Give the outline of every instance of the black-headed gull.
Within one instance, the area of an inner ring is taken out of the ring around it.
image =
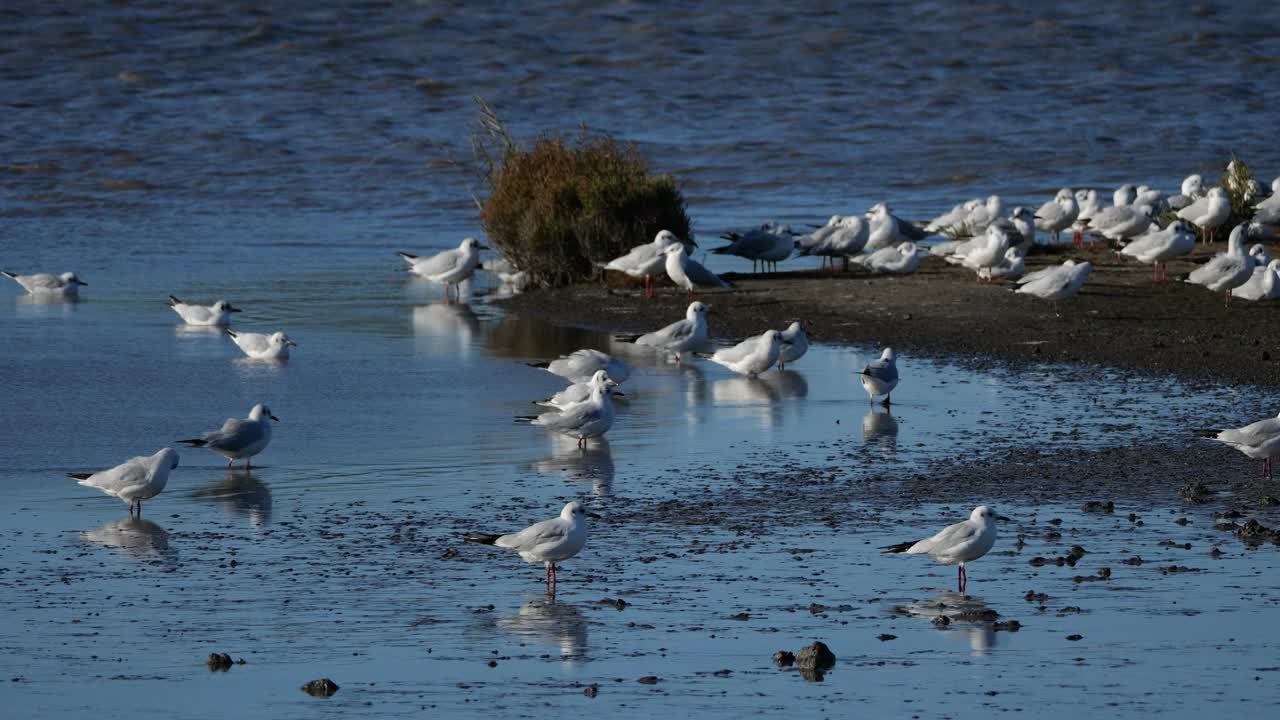
[[[78,296],[79,288],[88,284],[78,278],[74,272],[67,272],[57,275],[46,273],[41,273],[29,275],[20,275],[6,271],[0,271],[1,274],[12,279],[23,287],[29,294],[37,296],[54,296],[73,297]]]
[[[239,332],[227,328],[225,332],[248,357],[257,360],[274,360],[279,361],[288,360],[290,353],[289,348],[298,346],[283,332],[277,332],[270,334]]]
[[[169,295],[169,305],[188,325],[205,326],[226,326],[230,321],[231,313],[240,312],[240,309],[232,306],[226,300],[218,300],[211,305],[207,306],[184,302],[174,296]]]
[[[588,382],[598,370],[605,370],[610,378],[618,383],[622,383],[629,377],[630,369],[627,363],[606,353],[592,349],[581,349],[550,362],[527,363],[531,367],[540,368],[566,379],[573,383]]]
[[[781,332],[770,329],[760,335],[749,338],[732,347],[719,350],[707,356],[711,361],[748,377],[754,377],[772,368],[778,361],[781,351]]]
[[[733,288],[732,284],[708,270],[700,264],[688,257],[686,248],[682,245],[667,246],[664,252],[664,268],[668,276],[676,287],[686,289],[688,300],[692,301],[695,287],[704,287]]]
[[[590,379],[585,382],[574,383],[544,400],[534,402],[533,404],[562,410],[568,406],[577,404],[589,399],[594,382]],[[626,397],[623,393],[617,390],[615,386],[609,386],[610,391],[613,397]]]
[[[1099,210],[1089,219],[1087,224],[1090,230],[1108,239],[1123,241],[1136,237],[1146,232],[1151,227],[1153,210],[1149,205],[1118,205]]]
[[[1036,231],[1034,217],[1034,213],[1028,208],[1021,206],[1016,206],[1008,217],[1018,235],[1014,245],[1027,251],[1035,242],[1035,235]]]
[[[1061,319],[1060,302],[1077,294],[1087,280],[1092,270],[1092,263],[1086,262],[1077,264],[1069,260],[1064,264],[1026,275],[1019,281],[1020,285],[1016,292],[1054,301],[1055,315]]]
[[[933,219],[925,226],[924,231],[929,234],[948,232],[963,230],[963,224],[971,212],[984,205],[984,199],[976,198],[954,206],[952,209]]]
[[[1275,457],[1280,456],[1280,416],[1258,421],[1239,428],[1223,430],[1216,434],[1207,438],[1232,446],[1250,458],[1263,461],[1262,475],[1264,479],[1273,477],[1272,464]]]
[[[914,242],[907,241],[895,247],[885,247],[868,254],[859,255],[851,258],[851,262],[861,265],[874,273],[899,274],[911,274],[918,268],[921,256],[921,252]]]
[[[896,355],[891,348],[885,348],[879,359],[868,363],[858,372],[862,384],[869,397],[869,403],[874,405],[875,397],[885,396],[883,403],[886,407],[891,405],[891,393],[899,382],[899,375],[896,365]]]
[[[1121,254],[1132,257],[1143,263],[1151,263],[1153,267],[1153,282],[1167,281],[1166,265],[1168,260],[1188,254],[1195,249],[1196,241],[1195,233],[1185,221],[1180,220],[1172,223],[1163,230],[1152,232],[1139,237],[1120,250]]]
[[[663,272],[666,256],[664,252],[667,248],[683,244],[674,233],[668,230],[660,230],[652,242],[634,247],[625,254],[610,261],[603,266],[604,269],[622,272],[631,277],[640,278],[644,280],[644,293],[647,298],[656,296],[652,278]]]
[[[441,252],[432,256],[418,256],[403,252],[396,253],[410,264],[410,272],[426,279],[444,284],[446,301],[450,300],[449,288],[470,278],[480,263],[479,251],[489,249],[472,236],[463,239],[458,248]]]
[[[870,225],[868,239],[861,251],[867,254],[905,242],[923,240],[929,233],[910,222],[896,216],[886,203],[881,202],[872,206],[865,215]]]
[[[558,564],[575,556],[584,548],[587,537],[587,517],[600,517],[589,513],[577,502],[568,502],[558,517],[537,523],[518,532],[506,534],[470,533],[465,536],[466,541],[509,549],[517,552],[528,564],[543,563],[546,571],[546,585],[552,592],[558,580]]]
[[[253,406],[246,419],[228,418],[218,430],[206,432],[199,438],[176,441],[189,446],[210,449],[228,458],[227,468],[230,468],[235,460],[245,459],[245,470],[251,469],[251,458],[262,452],[270,442],[272,433],[271,421],[279,421],[266,405],[260,403]]]
[[[980,279],[990,282],[998,280],[1004,280],[1015,281],[1023,277],[1025,273],[1025,255],[1022,247],[1010,247],[1005,253],[1003,260],[997,265],[987,268],[979,269],[978,274]]]
[[[1225,305],[1230,305],[1233,289],[1246,283],[1251,278],[1255,265],[1255,259],[1245,251],[1243,240],[1246,225],[1240,223],[1230,233],[1227,252],[1216,254],[1209,262],[1193,271],[1187,278],[1187,282],[1203,286],[1213,291],[1225,293]]]
[[[987,226],[980,242],[972,246],[963,254],[958,253],[945,257],[946,261],[951,264],[960,265],[975,271],[980,282],[984,280],[984,271],[1001,264],[1007,251],[1013,243],[1008,230],[1000,224],[992,223]]]
[[[1280,299],[1280,259],[1274,259],[1265,265],[1256,265],[1249,281],[1232,291],[1232,296],[1251,301]]]
[[[128,502],[131,516],[136,503],[137,515],[141,515],[142,501],[153,497],[160,493],[166,485],[170,471],[178,467],[179,461],[178,453],[170,448],[165,448],[150,456],[135,457],[113,468],[93,473],[69,473],[68,477],[78,480],[80,485],[96,488],[107,494]]]
[[[1059,241],[1060,232],[1073,224],[1079,215],[1079,206],[1073,192],[1068,188],[1061,188],[1057,193],[1054,199],[1043,204],[1034,214],[1036,227],[1041,230],[1052,234],[1054,244]]]
[[[674,322],[658,330],[641,335],[615,336],[616,340],[654,348],[674,355],[678,364],[682,359],[682,353],[705,350],[708,343],[707,314],[711,306],[696,300],[688,305],[684,319]]]
[[[730,254],[752,260],[754,272],[758,262],[767,269],[776,270],[777,263],[790,257],[794,248],[794,234],[789,226],[768,222],[757,228],[741,233],[729,231],[721,236],[724,240],[729,240],[731,244],[709,250],[715,254]]]
[[[778,360],[778,370],[785,370],[786,364],[795,362],[805,355],[809,347],[809,341],[805,329],[803,321],[796,320],[780,333],[781,345]]]
[[[518,416],[516,421],[524,421],[576,439],[579,447],[584,447],[588,439],[601,437],[612,427],[615,417],[610,388],[618,385],[603,370],[599,370],[593,376],[590,383],[591,391],[587,399],[538,416]]]
[[[1168,198],[1168,204],[1171,209],[1177,211],[1186,207],[1204,195],[1203,179],[1200,174],[1193,174],[1186,177],[1181,184],[1180,193]]]
[[[794,242],[798,256],[820,256],[824,265],[828,260],[832,260],[834,270],[834,258],[846,258],[845,266],[847,270],[847,258],[862,251],[868,240],[870,225],[864,217],[854,215],[846,216],[833,215],[823,227],[817,229],[809,235],[803,236]]]
[[[971,513],[969,519],[949,526],[931,537],[917,541],[909,541],[879,548],[886,554],[902,553],[913,554],[924,554],[941,563],[958,565],[958,586],[961,593],[965,592],[967,584],[966,563],[976,561],[989,552],[994,545],[997,533],[994,521],[994,513],[988,506],[978,506]]]
[[[1186,220],[1200,228],[1206,242],[1213,242],[1217,229],[1228,221],[1231,213],[1231,204],[1226,192],[1222,187],[1215,187],[1210,189],[1207,195],[1178,211],[1177,216],[1181,219]]]

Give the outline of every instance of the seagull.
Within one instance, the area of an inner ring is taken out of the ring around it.
[[[606,353],[592,349],[581,349],[550,362],[528,363],[530,367],[540,368],[576,383],[590,381],[597,370],[605,370],[611,379],[618,383],[623,383],[629,376],[631,370],[625,362]]]
[[[93,473],[69,473],[68,477],[78,480],[80,485],[96,488],[107,494],[128,502],[130,515],[134,514],[135,502],[137,509],[137,515],[141,517],[142,501],[158,495],[166,485],[170,471],[178,467],[179,461],[178,453],[170,448],[164,448],[152,455],[135,457],[113,468]]]
[[[867,363],[859,373],[862,384],[869,397],[869,404],[874,406],[874,398],[880,396],[885,396],[883,403],[887,408],[891,403],[891,392],[895,389],[899,379],[898,371],[896,367],[896,356],[892,348],[885,348],[879,359]]]
[[[1243,242],[1245,224],[1236,226],[1230,233],[1227,251],[1216,255],[1208,262],[1195,270],[1188,276],[1187,282],[1200,285],[1216,292],[1224,292],[1226,305],[1230,305],[1233,289],[1244,284],[1251,278],[1255,264],[1254,258],[1244,251]]]
[[[826,225],[795,241],[795,247],[798,255],[805,256],[817,255],[823,258],[823,263],[832,258],[834,270],[834,258],[845,258],[846,270],[848,256],[859,254],[867,242],[870,234],[870,226],[865,218],[855,215],[845,216],[833,215]]]
[[[679,244],[667,247],[664,251],[665,255],[664,265],[667,275],[677,287],[686,289],[688,299],[692,302],[695,286],[707,286],[727,288],[733,288],[731,284],[703,267],[688,257],[687,251],[683,245]]]
[[[1275,259],[1264,265],[1256,263],[1251,277],[1245,284],[1233,290],[1231,295],[1246,300],[1265,300],[1280,299],[1280,259]]]
[[[1184,208],[1203,196],[1203,177],[1198,174],[1193,174],[1186,177],[1181,184],[1180,193],[1168,198],[1168,204],[1171,209],[1176,211]]]
[[[514,263],[506,256],[501,256],[491,261],[486,262],[478,266],[496,276],[500,284],[515,291],[519,291],[523,289],[528,279],[528,274],[518,269]]]
[[[1044,271],[1026,275],[1019,281],[1020,285],[1016,292],[1054,301],[1055,315],[1061,319],[1059,301],[1072,297],[1078,293],[1092,271],[1092,263],[1086,262],[1077,264],[1072,261],[1068,261],[1062,265],[1052,267]]]
[[[270,335],[255,333],[236,332],[230,329],[224,331],[249,358],[261,360],[287,360],[289,356],[289,347],[296,347],[296,343],[289,339],[284,332],[276,332]]]
[[[681,352],[703,350],[708,343],[708,335],[706,314],[712,306],[696,301],[688,305],[685,318],[670,324],[658,330],[643,335],[623,336],[615,336],[616,340],[659,349],[675,355],[677,363],[681,362]]]
[[[1114,240],[1124,240],[1136,237],[1149,229],[1152,222],[1152,207],[1143,205],[1118,205],[1100,210],[1091,217],[1087,224],[1090,229],[1106,238]]]
[[[587,538],[587,517],[599,518],[600,516],[588,512],[577,502],[568,502],[558,517],[537,523],[515,533],[505,534],[470,533],[463,538],[467,541],[514,550],[528,563],[543,563],[546,570],[546,582],[549,592],[553,592],[557,582],[558,564],[575,556],[583,549]]]
[[[41,273],[29,275],[20,275],[5,271],[0,271],[2,275],[9,277],[22,286],[30,295],[43,296],[53,296],[78,297],[80,286],[88,286],[86,282],[80,280],[74,272],[66,272],[59,275],[54,275],[47,273]]]
[[[446,301],[450,301],[449,288],[469,279],[480,264],[479,251],[490,249],[472,236],[463,239],[458,248],[446,251],[427,257],[418,256],[403,252],[396,253],[410,264],[409,271],[426,279],[444,284]]]
[[[789,257],[794,249],[793,231],[788,226],[770,222],[757,229],[753,229],[741,234],[731,231],[724,234],[722,238],[730,241],[729,245],[713,249],[709,252],[717,254],[730,254],[752,260],[754,272],[758,261],[767,267],[771,265],[776,272],[776,263]]]
[[[230,321],[230,314],[242,311],[238,308],[232,307],[226,300],[218,300],[209,306],[198,305],[184,302],[173,296],[169,295],[169,305],[187,324],[201,326],[226,326]]]
[[[1058,191],[1054,199],[1043,204],[1034,214],[1037,228],[1053,234],[1055,245],[1058,241],[1060,232],[1070,226],[1077,219],[1079,212],[1079,206],[1075,196],[1069,188],[1063,188]]]
[[[1219,187],[1213,187],[1207,195],[1178,211],[1177,216],[1198,226],[1207,242],[1212,242],[1217,228],[1226,223],[1231,215],[1231,204],[1225,190]]]
[[[913,273],[918,267],[920,260],[920,253],[914,242],[905,242],[895,247],[885,247],[868,254],[864,254],[851,258],[852,262],[862,265],[874,273],[907,274]]]
[[[1123,255],[1133,257],[1144,263],[1153,263],[1153,282],[1160,282],[1168,279],[1164,267],[1168,260],[1188,254],[1194,250],[1196,243],[1196,236],[1186,221],[1178,220],[1163,230],[1149,233],[1134,240],[1119,251]]]
[[[580,403],[589,399],[593,385],[593,380],[572,384],[548,398],[540,401],[533,401],[535,405],[554,408],[562,410],[569,406]],[[610,386],[609,390],[614,397],[626,397],[623,393],[616,390],[614,386]]]
[[[879,548],[886,554],[906,553],[911,554],[926,554],[938,562],[958,565],[958,583],[960,593],[966,592],[967,580],[966,563],[980,559],[992,549],[997,535],[993,512],[988,506],[978,506],[972,512],[968,520],[951,525],[929,538],[917,541],[909,541]]]
[[[1257,223],[1271,226],[1280,225],[1280,177],[1272,183],[1273,192],[1269,197],[1259,202],[1255,206],[1252,220]]]
[[[1280,454],[1280,416],[1255,422],[1240,428],[1223,430],[1215,435],[1205,438],[1230,445],[1252,459],[1263,461],[1262,479],[1273,478],[1273,459]]]
[[[1078,247],[1083,245],[1084,237],[1083,233],[1085,228],[1094,215],[1101,210],[1098,194],[1095,189],[1077,190],[1075,196],[1077,201],[1078,211],[1076,221],[1072,224],[1073,234],[1072,243]]]
[[[208,448],[228,458],[227,468],[230,468],[235,460],[245,459],[245,470],[251,469],[251,458],[262,452],[270,442],[272,431],[270,421],[278,421],[266,405],[259,403],[254,406],[246,419],[228,418],[220,429],[204,433],[200,438],[176,441],[187,446]]]
[[[574,404],[565,406],[558,411],[547,412],[537,416],[518,416],[516,421],[526,421],[530,423],[576,439],[580,448],[584,448],[588,439],[601,437],[611,428],[614,421],[614,410],[611,397],[610,388],[617,385],[604,370],[599,370],[593,376],[591,382],[591,393],[587,400]]]
[[[1255,266],[1266,266],[1272,259],[1266,247],[1260,243],[1252,245],[1247,252],[1255,259]]]
[[[1026,207],[1018,206],[1012,212],[1009,219],[1019,236],[1016,240],[1015,246],[1027,250],[1035,243],[1035,232],[1034,213]]]
[[[963,224],[970,214],[984,205],[984,199],[976,198],[955,206],[947,212],[935,218],[926,225],[924,229],[925,233],[932,234],[963,229]]]
[[[656,292],[653,285],[653,276],[659,275],[663,271],[666,258],[664,251],[669,247],[683,244],[674,233],[668,230],[660,230],[652,242],[634,247],[624,255],[613,259],[603,266],[605,270],[615,270],[636,278],[642,278],[644,282],[644,296],[649,297],[656,297]]]
[[[863,253],[869,253],[908,241],[920,241],[929,235],[926,231],[894,215],[886,203],[877,203],[866,214],[870,227],[868,240],[862,249]]]
[[[1131,184],[1123,184],[1114,191],[1113,196],[1113,206],[1119,207],[1134,204],[1138,194],[1136,188]]]
[[[708,359],[729,369],[752,378],[768,370],[778,363],[782,347],[780,331],[770,329],[760,335],[751,337],[730,348],[721,349],[708,356]]]
[[[1020,247],[1012,247],[1005,252],[1004,259],[997,265],[987,268],[978,269],[979,278],[986,281],[1007,280],[1015,281],[1023,277],[1025,273],[1025,259],[1024,250]]]
[[[968,227],[973,235],[985,231],[990,224],[1003,217],[1004,207],[1002,198],[997,195],[991,195],[981,204],[972,209],[966,216],[963,225]]]
[[[983,281],[983,269],[988,270],[1004,261],[1005,252],[1010,248],[1011,238],[1005,229],[999,224],[989,224],[986,229],[981,243],[970,249],[963,255],[958,254],[945,257],[946,261],[951,264],[962,265],[977,272],[979,281]]]
[[[803,321],[795,320],[780,334],[781,347],[778,359],[778,370],[784,370],[787,363],[793,363],[805,355],[809,347],[809,341],[805,330]]]

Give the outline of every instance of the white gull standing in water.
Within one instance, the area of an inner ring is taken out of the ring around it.
[[[584,548],[587,537],[587,517],[600,517],[589,513],[577,502],[568,502],[558,517],[537,523],[518,532],[507,534],[470,533],[465,536],[466,541],[509,549],[516,552],[528,563],[544,563],[548,591],[553,592],[558,580],[558,564],[575,556]]]
[[[1280,416],[1258,421],[1239,428],[1222,430],[1215,435],[1206,438],[1232,446],[1250,458],[1263,461],[1262,476],[1265,479],[1273,477],[1272,464],[1275,457],[1280,456]]]
[[[271,421],[279,421],[266,405],[260,403],[253,406],[246,419],[228,418],[218,430],[206,432],[199,438],[176,441],[185,445],[210,449],[228,458],[227,468],[230,468],[235,460],[245,459],[245,470],[251,469],[251,458],[262,452],[270,442],[272,432]]]
[[[778,370],[784,370],[786,364],[795,362],[805,355],[809,347],[809,341],[805,330],[803,321],[796,320],[780,333],[781,344],[778,362]]]
[[[517,416],[516,421],[527,421],[532,424],[576,439],[579,447],[585,447],[587,439],[602,437],[611,428],[615,418],[610,388],[618,385],[601,369],[595,373],[590,381],[591,391],[590,396],[584,401],[536,416]]]
[[[684,319],[674,322],[658,330],[641,335],[615,336],[615,340],[654,348],[674,355],[678,364],[682,360],[681,353],[705,350],[708,343],[707,314],[711,306],[696,300],[688,305]]]
[[[6,271],[0,271],[3,275],[12,279],[20,285],[30,294],[36,296],[49,296],[78,297],[80,286],[88,286],[87,282],[81,281],[74,272],[67,272],[57,275],[46,273],[41,273],[29,275],[20,275]]]
[[[732,347],[719,350],[707,357],[712,361],[747,377],[754,377],[773,367],[778,361],[781,351],[781,332],[770,329],[760,335],[749,338]]]
[[[186,324],[198,326],[226,326],[230,321],[231,313],[240,312],[240,309],[232,306],[226,300],[218,300],[209,306],[188,303],[180,300],[176,296],[169,295],[169,305],[183,320]]]
[[[891,405],[891,394],[900,380],[896,364],[896,356],[892,348],[885,348],[879,359],[867,363],[859,373],[861,382],[869,397],[869,403],[873,405],[875,398],[884,395],[883,403],[886,407]]]
[[[444,251],[429,257],[418,256],[403,252],[396,253],[410,264],[409,271],[421,277],[445,284],[445,301],[450,301],[450,288],[470,278],[480,263],[479,252],[490,248],[480,244],[476,238],[466,237],[457,248]]]
[[[92,473],[69,473],[68,477],[78,480],[80,485],[96,488],[107,494],[129,502],[129,511],[132,516],[136,503],[137,515],[141,515],[142,501],[156,496],[165,488],[170,471],[178,467],[179,457],[176,451],[170,448],[165,448],[150,456],[134,457],[124,463],[109,469]]]
[[[994,521],[994,513],[988,506],[978,506],[971,513],[969,519],[949,526],[929,538],[917,541],[909,541],[879,548],[887,554],[901,553],[914,554],[925,554],[942,564],[954,564],[958,566],[958,586],[961,593],[965,592],[967,585],[966,563],[976,561],[989,552],[994,545],[997,533]]]
[[[225,332],[248,357],[257,360],[270,360],[281,361],[288,360],[290,353],[289,348],[298,346],[283,332],[276,332],[270,335],[255,333],[238,332],[227,328]]]
[[[548,362],[526,363],[531,367],[540,368],[576,383],[590,381],[597,371],[604,370],[614,382],[622,383],[629,377],[630,369],[627,363],[606,353],[592,349],[581,349],[552,361]]]

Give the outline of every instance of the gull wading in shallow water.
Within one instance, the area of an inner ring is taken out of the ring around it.
[[[42,273],[27,275],[20,275],[6,271],[0,271],[3,275],[12,279],[24,288],[30,295],[45,296],[78,297],[80,286],[87,286],[88,283],[81,281],[74,272],[67,272],[57,275]]]
[[[670,324],[658,330],[641,335],[615,336],[615,340],[655,348],[673,354],[678,364],[682,360],[681,353],[705,349],[708,342],[708,335],[706,315],[711,306],[695,300],[687,308],[685,318]]]
[[[205,326],[224,326],[230,322],[231,313],[241,312],[239,308],[232,307],[226,300],[218,300],[209,306],[187,303],[170,294],[169,298],[169,305],[188,325]]]
[[[951,525],[929,538],[917,541],[909,541],[879,548],[886,554],[904,553],[911,554],[926,554],[938,562],[958,565],[958,583],[960,593],[965,592],[967,585],[967,573],[965,565],[982,557],[993,547],[997,535],[993,512],[988,506],[979,506],[973,510],[968,520]]]
[[[575,383],[589,382],[598,370],[606,371],[610,379],[620,384],[629,377],[630,369],[627,363],[606,353],[592,349],[581,349],[550,362],[526,363],[531,367],[540,368]]]
[[[418,256],[403,252],[396,253],[410,264],[410,272],[426,279],[445,284],[445,302],[451,301],[449,290],[451,286],[455,286],[471,277],[480,263],[479,252],[490,248],[483,246],[477,238],[467,237],[461,243],[458,248],[445,251],[429,257]]]
[[[467,541],[514,550],[528,563],[543,563],[546,571],[546,584],[549,592],[553,592],[558,579],[558,564],[577,555],[584,547],[587,537],[587,517],[599,518],[599,516],[586,511],[578,502],[568,502],[558,517],[537,523],[515,533],[505,534],[469,533],[463,538]]]
[[[208,448],[228,458],[228,469],[237,459],[245,459],[245,470],[251,469],[251,458],[263,451],[270,442],[272,431],[270,421],[279,421],[264,404],[257,404],[251,410],[246,419],[228,418],[220,429],[204,433],[200,438],[176,441],[187,446]]]
[[[736,372],[753,378],[773,367],[779,360],[782,347],[781,334],[775,330],[769,330],[760,335],[749,338],[730,348],[722,349],[706,356],[710,360]]]
[[[1258,421],[1239,428],[1222,430],[1215,435],[1205,438],[1229,445],[1252,459],[1262,460],[1262,479],[1273,478],[1273,459],[1280,455],[1280,416]]]
[[[284,332],[276,332],[270,335],[258,333],[251,333],[237,332],[227,328],[225,332],[248,357],[257,360],[288,360],[290,352],[288,348],[298,346],[295,342],[291,341]]]
[[[869,403],[873,405],[875,398],[881,395],[885,396],[883,403],[887,408],[891,403],[891,393],[898,383],[899,377],[896,365],[896,356],[892,348],[885,348],[880,358],[867,364],[859,373],[862,384],[869,397]]]
[[[548,412],[538,416],[517,416],[516,421],[530,423],[576,439],[580,448],[585,448],[587,439],[602,437],[612,426],[615,417],[610,388],[616,386],[616,382],[610,379],[604,370],[599,370],[594,374],[590,383],[591,389],[589,397],[582,402],[563,406],[557,411]]]
[[[69,473],[68,477],[78,480],[80,485],[96,488],[107,494],[128,502],[130,514],[134,513],[135,504],[140,518],[143,500],[156,496],[165,488],[170,471],[178,467],[179,461],[178,453],[173,449],[165,448],[150,456],[135,457],[113,468],[93,473]]]
[[[656,291],[653,284],[653,277],[663,272],[666,258],[664,252],[667,248],[683,244],[670,230],[661,230],[652,242],[634,247],[624,255],[613,259],[603,266],[604,269],[622,272],[631,277],[642,278],[644,282],[644,297],[656,297]]]
[[[792,363],[798,360],[806,354],[809,347],[809,341],[805,330],[803,321],[798,320],[792,322],[780,335],[781,345],[778,360],[778,370],[784,370],[787,363]]]

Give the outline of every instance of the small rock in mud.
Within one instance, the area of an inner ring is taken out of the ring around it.
[[[795,655],[789,651],[781,650],[774,653],[772,658],[773,662],[779,667],[788,667],[794,664],[796,659]]]
[[[206,660],[206,664],[210,671],[227,671],[235,664],[230,655],[225,653],[211,653]]]
[[[1174,523],[1183,526],[1190,524],[1192,521],[1185,517],[1180,517],[1174,521]]]
[[[1244,524],[1238,527],[1235,532],[1241,539],[1247,542],[1256,543],[1267,541],[1271,541],[1280,545],[1280,533],[1261,524],[1255,519],[1250,519]]]
[[[1079,634],[1068,635],[1065,639],[1069,641],[1078,641],[1083,639],[1083,636]]]
[[[1104,579],[1110,579],[1112,573],[1110,569],[1106,567],[1098,568],[1097,576]]]
[[[950,618],[944,615],[940,615],[933,618],[931,622],[936,626],[941,627],[945,627],[950,626],[951,622]]]
[[[339,690],[339,686],[335,682],[328,678],[320,678],[306,683],[300,688],[305,692],[313,696],[320,697],[329,697],[335,694]]]
[[[729,616],[726,618],[730,620],[741,621],[745,621],[750,620],[750,615],[746,612],[741,612],[734,615]]]
[[[492,668],[497,667],[498,664],[496,660],[491,659],[486,663],[488,667]]]
[[[456,557],[460,554],[458,550],[454,548],[449,548],[441,555],[441,559],[447,560]]]
[[[885,642],[897,639],[897,636],[895,635],[885,633],[878,635],[878,639],[882,642]]]
[[[732,675],[732,671],[728,669],[722,669],[712,672],[711,674],[716,677],[729,677]]]
[[[1018,632],[1021,628],[1020,622],[1016,620],[1009,620],[1007,621],[997,622],[993,624],[992,629],[997,632],[1003,631],[1006,632]]]
[[[1081,546],[1075,545],[1070,548],[1067,556],[1069,557],[1078,559],[1089,553]]]
[[[1219,548],[1215,546],[1210,550],[1210,555],[1215,558],[1220,558],[1225,554]]]
[[[1024,596],[1024,600],[1031,602],[1043,602],[1048,600],[1050,596],[1045,593],[1028,590]]]
[[[998,619],[999,614],[996,610],[988,608],[974,609],[964,610],[951,616],[953,620],[965,622],[993,622]]]
[[[584,688],[584,695],[590,698],[594,698],[597,697],[599,690],[598,685],[594,683]]]
[[[614,599],[606,597],[600,600],[598,604],[611,606],[620,611],[627,607],[628,603],[624,600],[620,598]]]
[[[1272,496],[1267,495],[1260,498],[1258,502],[1262,506],[1271,506],[1280,505],[1280,500]]]
[[[659,682],[659,678],[656,676],[649,675],[651,676],[643,676],[636,681],[641,684],[651,685],[655,685]]]
[[[816,641],[802,649],[796,656],[796,663],[799,668],[824,670],[833,667],[836,661],[836,657],[825,644],[820,641]]]
[[[1144,564],[1144,560],[1139,556],[1133,556],[1135,557],[1128,558],[1121,561],[1123,564],[1136,566]]]
[[[1114,512],[1115,506],[1114,501],[1095,501],[1087,501],[1081,509],[1085,512],[1104,512],[1109,513]]]
[[[1185,485],[1180,489],[1179,493],[1186,502],[1197,503],[1204,502],[1212,493],[1208,486],[1201,482],[1193,482]]]
[[[1214,518],[1235,520],[1244,516],[1239,510],[1230,509],[1225,511],[1219,512],[1214,514]]]
[[[1171,574],[1189,572],[1196,572],[1199,570],[1195,568],[1190,568],[1186,566],[1171,565],[1169,566],[1160,568],[1162,574]]]

